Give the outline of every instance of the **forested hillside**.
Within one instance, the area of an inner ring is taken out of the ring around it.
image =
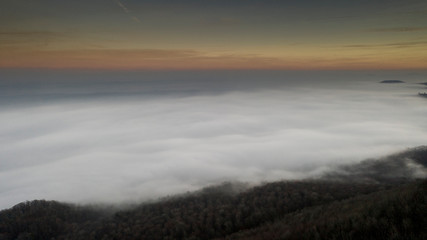
[[[335,201],[324,205],[308,208],[288,214],[281,218],[273,222],[268,222],[259,227],[240,232],[227,236],[221,239],[246,239],[250,240],[265,239],[344,239],[370,239],[375,240],[382,239],[386,240],[391,239],[408,239],[415,240],[427,239],[427,232],[425,228],[427,225],[427,181],[416,183],[400,186],[389,190],[376,192],[371,194],[363,195],[341,201]]]
[[[144,203],[126,210],[109,210],[100,207],[78,206],[51,201],[38,200],[19,204],[12,208],[0,212],[0,239],[165,239],[348,239],[426,239],[427,193],[427,181],[422,179],[422,174],[425,169],[427,150],[424,146],[381,159],[369,160],[350,166],[342,166],[318,179],[274,182],[246,189],[237,184],[229,183],[203,189],[197,192],[163,199],[153,203]]]

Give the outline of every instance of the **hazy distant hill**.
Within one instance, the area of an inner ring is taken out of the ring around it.
[[[349,182],[392,183],[404,182],[414,178],[427,178],[427,146],[421,146],[403,152],[377,159],[369,159],[353,165],[343,165],[330,172],[329,172],[323,177],[330,180]]]
[[[398,80],[384,80],[379,83],[404,83],[404,81]]]
[[[427,209],[427,180],[416,180],[425,177],[425,167],[427,163],[427,147],[420,147],[380,159],[368,160],[352,166],[343,166],[328,174],[323,178],[314,180],[273,182],[249,189],[243,184],[225,183],[221,185],[203,189],[197,192],[164,199],[154,203],[144,203],[129,209],[116,211],[85,206],[77,206],[51,201],[38,200],[19,204],[12,208],[0,212],[0,239],[165,239],[352,239],[427,239],[426,223]]]

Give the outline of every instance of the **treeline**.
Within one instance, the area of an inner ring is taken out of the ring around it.
[[[281,218],[273,222],[266,223],[259,227],[240,232],[227,236],[221,239],[237,240],[239,239],[252,240],[266,240],[279,239],[300,240],[323,239],[327,240],[356,239],[388,240],[393,239],[422,240],[427,238],[427,181],[426,181],[394,188],[390,190],[377,192],[319,206],[307,208],[288,214]]]
[[[76,234],[71,234],[66,237],[72,239],[100,239],[104,238],[121,239],[207,239],[225,236],[229,234],[258,226],[267,221],[272,221],[286,214],[309,206],[313,206],[347,198],[380,190],[384,186],[363,184],[348,184],[328,182],[320,182],[297,181],[293,182],[279,182],[267,184],[233,196],[218,189],[214,191],[207,191],[197,195],[182,197],[142,206],[132,210],[116,213],[113,217],[94,228],[83,228]],[[228,184],[224,184],[223,188],[228,189]]]
[[[10,209],[0,211],[0,240],[19,239],[179,239],[427,239],[425,231],[427,211],[427,180],[413,180],[410,172],[424,170],[427,157],[426,147],[391,156],[385,159],[365,162],[349,167],[341,167],[337,173],[329,174],[323,179],[298,181],[285,181],[270,183],[251,188],[232,183],[226,183],[219,186],[206,188],[194,193],[171,197],[152,203],[141,204],[126,210],[113,210],[109,208],[78,206],[51,201],[38,200],[19,204]]]
[[[427,175],[426,171],[427,165],[427,146],[421,146],[419,147],[413,148],[403,152],[376,159],[369,159],[356,164],[346,165],[339,166],[335,171],[333,170],[326,173],[324,177],[326,179],[337,181],[343,181],[348,183],[353,182],[379,183],[398,184],[406,182],[411,179],[416,178],[425,178]]]
[[[208,239],[217,238],[246,239],[250,236],[254,239],[272,239],[287,236],[292,239],[316,239],[318,235],[329,240],[331,235],[338,239],[342,239],[340,234],[351,233],[356,237],[347,239],[360,239],[354,231],[356,225],[367,233],[377,233],[384,231],[397,234],[415,234],[421,231],[418,224],[425,224],[426,208],[426,183],[414,183],[402,186],[373,184],[349,184],[325,181],[294,181],[271,183],[234,195],[220,189],[229,189],[230,183],[192,195],[173,198],[155,203],[141,205],[137,208],[108,215],[101,210],[64,204],[52,201],[35,201],[19,204],[11,209],[0,212],[0,239]]]
[[[42,240],[54,238],[75,231],[85,223],[95,222],[98,221],[105,216],[105,211],[97,210],[87,207],[80,207],[55,201],[35,200],[34,201],[21,203],[8,210],[4,210],[0,212],[0,240],[17,239],[38,239]]]

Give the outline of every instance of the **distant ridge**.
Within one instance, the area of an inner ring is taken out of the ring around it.
[[[404,81],[400,80],[384,80],[379,83],[404,83]]]
[[[356,164],[339,166],[336,169],[326,173],[323,178],[336,181],[353,182],[380,183],[391,183],[404,182],[411,179],[422,178],[427,178],[427,146],[420,146],[418,147],[412,148],[402,152],[376,159],[368,159]]]

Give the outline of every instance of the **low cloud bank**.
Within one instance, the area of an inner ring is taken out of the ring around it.
[[[257,182],[318,176],[339,164],[356,162],[367,158],[380,156],[427,143],[426,99],[416,97],[414,87],[420,76],[405,78],[405,84],[393,85],[378,84],[380,74],[330,76],[285,73],[239,74],[219,74],[201,75],[185,73],[160,77],[146,73],[139,82],[105,76],[105,84],[100,76],[83,75],[94,82],[79,80],[55,83],[55,75],[51,80],[3,82],[0,100],[4,103],[0,111],[0,208],[7,208],[21,201],[36,199],[52,199],[79,203],[96,202],[122,202],[153,198],[198,189],[205,186],[225,181]],[[263,82],[262,77],[275,80]]]

